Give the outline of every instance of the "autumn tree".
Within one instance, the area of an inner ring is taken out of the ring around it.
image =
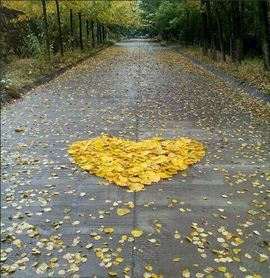
[[[64,48],[73,48],[76,46],[83,48],[83,44],[86,43],[86,36],[87,32],[86,27],[87,20],[94,23],[99,22],[100,26],[98,33],[99,38],[104,37],[103,33],[110,31],[114,31],[116,26],[120,26],[124,28],[131,26],[137,26],[141,23],[137,5],[137,1],[121,1],[117,2],[103,1],[70,1],[58,0],[50,1],[46,0],[30,1],[25,1],[7,1],[3,3],[8,8],[20,11],[22,14],[18,17],[17,22],[34,22],[38,26],[42,26],[39,33],[35,31],[36,27],[31,30],[37,35],[40,41],[44,41],[44,45],[46,45],[46,51],[49,57],[51,52],[60,52],[63,56]],[[92,45],[94,46],[97,39],[92,36]]]

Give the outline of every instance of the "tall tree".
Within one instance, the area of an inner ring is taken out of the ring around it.
[[[186,20],[185,33],[185,37],[186,43],[188,46],[190,38],[189,32],[190,32],[189,28],[190,22],[190,11],[187,5],[187,0],[185,0],[185,6]]]
[[[216,44],[215,40],[216,36],[213,19],[211,5],[209,0],[206,0],[206,5],[207,23],[207,34],[209,38],[210,36],[210,52],[211,56],[215,61],[216,59]]]
[[[102,32],[103,42],[105,42],[106,38],[105,27],[103,23],[102,26]]]
[[[73,11],[74,10],[70,9],[70,30],[71,44],[74,49],[74,35],[73,20]]]
[[[270,27],[268,15],[269,11],[269,4],[267,0],[260,0],[262,1],[258,1],[260,15],[262,28],[261,33],[262,48],[264,56],[264,64],[266,69],[269,70],[270,70]]]
[[[102,30],[102,23],[100,23],[99,28],[99,32],[100,42],[103,43]]]
[[[59,5],[59,1],[57,0],[55,0],[56,4],[57,21],[58,25],[59,39],[59,44],[61,56],[63,56],[64,55],[63,46],[62,34],[61,25],[60,12]]]
[[[86,23],[86,38],[87,44],[88,46],[89,36],[89,21],[87,18]]]
[[[97,44],[100,44],[99,29],[99,22],[96,22],[96,32]]]
[[[226,60],[225,49],[224,39],[223,32],[223,28],[222,19],[220,11],[220,1],[216,1],[215,3],[215,7],[214,9],[216,17],[215,15],[215,17],[217,26],[218,36],[219,43],[219,47],[221,54],[222,61],[224,61]]]
[[[82,16],[81,12],[78,12],[79,24],[79,35],[80,47],[82,51],[83,49],[83,44],[82,29]]]
[[[44,26],[45,32],[46,48],[48,58],[50,59],[50,44],[48,30],[47,12],[46,5],[46,0],[41,0],[43,13]]]
[[[208,43],[209,45],[208,38],[208,30],[207,13],[207,1],[209,0],[201,0],[201,10],[203,26],[202,33],[202,41],[203,55],[207,56],[208,54]]]
[[[231,1],[231,29],[230,27],[231,33],[231,58],[233,62],[237,62],[240,63],[242,58],[243,52],[243,40],[242,42],[243,37],[241,34],[242,30],[243,32],[243,27],[240,25],[244,22],[243,21],[240,16],[244,16],[242,10],[242,15],[240,11],[242,4],[241,5],[242,0],[237,0],[235,1]]]
[[[94,22],[95,21],[91,20],[91,28],[92,42],[92,47],[95,47],[95,37],[94,26]]]

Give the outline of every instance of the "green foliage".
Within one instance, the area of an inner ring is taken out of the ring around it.
[[[172,0],[167,0],[163,1],[157,0],[142,0],[140,6],[143,11],[141,14],[143,21],[146,33],[150,33],[153,35],[158,35],[166,39],[177,39],[184,40],[185,36],[186,21],[186,12],[189,11],[189,16],[192,23],[191,27],[193,33],[200,34],[201,27],[200,10],[199,0],[180,1]]]
[[[33,34],[29,34],[27,38],[28,38],[28,42],[29,50],[30,50],[32,55],[40,62],[42,62],[44,59],[45,55],[45,51],[44,47],[40,42],[37,36]]]
[[[35,59],[37,60],[37,64],[40,72],[42,72],[43,69],[46,62],[47,56],[46,58],[46,53],[44,45],[39,40],[37,36],[31,33],[30,33],[27,38],[28,38],[28,45],[30,52]]]
[[[261,45],[262,21],[259,13],[258,0],[248,0],[244,1],[240,0],[231,1],[209,0],[166,0],[162,1],[158,0],[142,0],[140,6],[143,11],[141,14],[145,28],[145,33],[151,32],[154,37],[158,35],[164,39],[178,40],[187,45],[202,45],[204,35],[206,42],[206,46],[211,52],[213,57],[216,56],[213,52],[217,50],[222,51],[239,61],[246,55],[252,54],[261,55]],[[203,21],[203,14],[206,18],[206,22]],[[203,31],[205,29],[205,36]]]
[[[165,2],[162,2],[157,11],[154,20],[158,29],[163,31],[164,33],[167,32],[173,32],[174,30],[179,28],[179,19],[178,15],[180,10],[180,6],[179,4],[168,1],[163,1]]]

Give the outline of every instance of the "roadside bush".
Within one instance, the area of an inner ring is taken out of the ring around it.
[[[42,72],[42,68],[43,69],[46,62],[46,54],[45,49],[43,44],[41,44],[37,36],[33,34],[29,34],[27,38],[28,38],[28,46],[32,56],[36,58],[38,62],[40,72]]]

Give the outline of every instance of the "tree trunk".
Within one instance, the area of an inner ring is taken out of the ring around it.
[[[98,22],[96,22],[96,38],[97,46],[99,44],[98,31]]]
[[[103,42],[107,41],[106,40],[105,28],[103,24],[102,25],[102,30],[103,38]]]
[[[188,45],[189,43],[189,30],[190,12],[187,7],[187,0],[185,0],[185,2],[186,8],[185,6],[186,19],[185,34],[185,44]]]
[[[264,58],[264,64],[266,69],[269,70],[270,70],[270,26],[268,16],[269,4],[268,6],[267,0],[260,0],[262,1],[258,1],[259,8],[261,21],[262,26],[261,35],[261,41]]]
[[[41,0],[42,4],[43,12],[44,26],[45,30],[46,44],[46,49],[48,58],[50,59],[50,44],[48,32],[48,26],[47,17],[46,4],[46,0]]]
[[[234,63],[236,61],[235,52],[235,30],[234,21],[234,17],[233,12],[234,14],[233,6],[234,4],[232,0],[231,4],[230,15],[230,53],[231,59]]]
[[[96,25],[96,34],[97,40],[97,44],[100,44],[99,35],[99,22],[97,22]]]
[[[216,42],[215,37],[213,34],[211,37],[211,58],[216,61],[217,59],[217,53]]]
[[[232,61],[235,62],[240,63],[242,58],[243,48],[243,43],[241,39],[241,32],[242,28],[241,24],[242,20],[241,21],[240,7],[240,3],[242,0],[239,1],[232,1],[231,4],[231,27],[232,32],[231,36],[232,50],[231,48]]]
[[[244,46],[245,28],[245,20],[244,22],[245,14],[245,1],[241,0],[240,0],[239,4],[240,14],[240,32],[239,36],[240,42],[240,60],[242,60],[244,56]]]
[[[104,41],[104,33],[103,35],[104,27],[102,23],[101,25],[101,39],[103,43]]]
[[[215,60],[217,59],[216,48],[215,35],[215,31],[213,21],[212,13],[210,3],[210,1],[208,0],[206,2],[206,8],[207,20],[207,24],[208,36],[210,32],[210,52],[211,58]]]
[[[61,56],[63,56],[64,55],[63,48],[62,34],[61,25],[60,15],[59,4],[58,0],[55,0],[56,4],[57,19],[58,25],[59,40],[59,44]]]
[[[79,33],[80,47],[82,51],[83,49],[83,44],[82,29],[82,23],[81,12],[78,13],[79,21]]]
[[[92,42],[92,46],[95,47],[95,39],[94,26],[94,22],[95,21],[91,20],[91,28]]]
[[[190,27],[189,24],[190,26],[190,11],[187,10],[186,13],[186,45],[189,45],[190,39],[189,31]]]
[[[89,38],[89,21],[87,18],[86,23],[86,38],[87,44],[88,46]]]
[[[222,61],[225,61],[226,60],[225,51],[224,40],[223,35],[223,31],[222,26],[221,19],[219,11],[219,6],[217,6],[216,9],[216,18],[218,33],[219,44],[221,55]]]
[[[208,34],[207,23],[207,19],[206,6],[207,0],[201,0],[201,9],[203,25],[202,42],[203,51],[203,55],[207,56],[208,54]]]
[[[102,34],[102,25],[100,22],[99,26],[99,30],[100,42],[103,43]]]
[[[70,29],[71,43],[71,44],[74,49],[74,35],[73,20],[73,11],[74,10],[70,9]]]
[[[243,54],[243,47],[242,34],[241,34],[243,27],[242,25],[243,21],[242,17],[243,15],[244,14],[240,13],[244,11],[241,11],[242,7],[242,0],[239,0],[239,3],[237,0],[235,5],[236,9],[235,17],[236,33],[236,43],[235,48],[236,46],[235,53],[236,51],[235,57],[236,55],[236,61],[239,63],[241,63],[242,58]]]

